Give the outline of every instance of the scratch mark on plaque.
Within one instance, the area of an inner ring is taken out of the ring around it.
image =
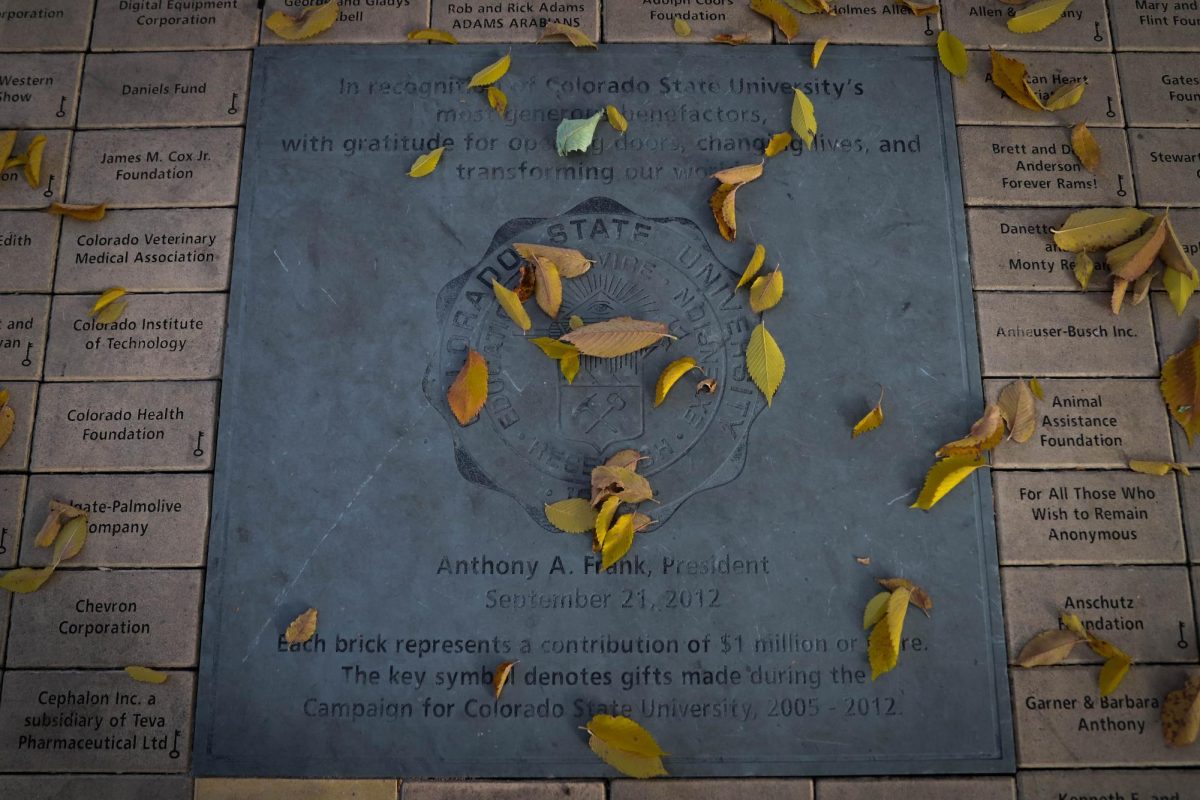
[[[280,256],[278,255],[277,250],[273,250],[273,254],[280,265],[286,273],[290,273],[286,265],[282,260]]]
[[[374,468],[357,488],[345,507],[312,549],[290,582],[278,592],[272,602],[272,612],[278,609],[287,595],[300,579],[324,543],[336,530],[367,487],[381,470],[386,462],[404,439],[403,435],[396,439]],[[268,615],[247,650],[242,660],[243,665],[258,645],[265,630],[271,624],[272,616]]]
[[[886,505],[889,506],[899,501],[907,498],[914,493],[915,489],[910,489],[910,490],[901,495],[898,496],[887,503]]]
[[[320,287],[320,289],[327,297],[332,304],[336,307],[339,305],[337,303],[332,296],[324,287]]]

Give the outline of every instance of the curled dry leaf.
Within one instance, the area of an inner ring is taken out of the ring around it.
[[[764,155],[768,157],[773,157],[786,150],[791,144],[793,137],[790,132],[785,131],[771,136],[764,150]]]
[[[508,106],[508,99],[506,93],[497,86],[493,85],[488,87],[486,93],[489,105],[495,110],[501,118],[505,117]]]
[[[897,665],[904,621],[910,600],[910,592],[904,588],[898,588],[891,592],[886,605],[885,614],[875,625],[868,639],[868,657],[872,672],[872,680],[876,680],[881,675],[893,669]]]
[[[84,510],[52,499],[49,503],[49,511],[45,520],[34,541],[35,546],[43,548],[50,547],[56,540],[64,524],[73,518],[87,515]]]
[[[153,684],[164,684],[170,676],[165,672],[142,666],[131,665],[124,668],[125,673],[134,680],[139,682]]]
[[[1144,233],[1134,239],[1107,252],[1105,260],[1113,276],[1132,282],[1147,271],[1157,257],[1166,237],[1165,215],[1153,218]]]
[[[805,143],[807,149],[812,149],[817,131],[817,124],[814,107],[810,99],[798,88],[792,88],[794,92],[790,118],[792,129]]]
[[[765,246],[756,243],[753,253],[738,282],[735,287],[735,291],[750,282],[757,274],[763,265],[765,258]]]
[[[746,357],[747,369],[753,381],[763,394],[770,406],[785,374],[786,362],[783,354],[775,340],[766,328],[764,323],[760,322],[752,332],[747,348]]]
[[[0,577],[0,588],[16,593],[30,593],[40,589],[52,575],[63,561],[72,559],[79,554],[86,542],[88,534],[88,515],[84,513],[67,520],[55,541],[55,546],[49,564],[42,568],[22,568],[11,570]]]
[[[5,130],[0,132],[0,167],[6,168],[17,139],[17,130]]]
[[[1075,253],[1074,264],[1074,276],[1079,284],[1082,291],[1086,291],[1089,285],[1095,270],[1095,263],[1091,257],[1085,252]]]
[[[654,406],[659,407],[665,400],[667,395],[676,382],[688,372],[694,369],[701,369],[694,357],[686,356],[672,362],[665,367],[658,378],[656,385]]]
[[[559,125],[556,132],[556,146],[558,155],[564,157],[570,153],[586,151],[591,145],[597,126],[604,114],[602,110],[589,117],[584,118],[564,119]]]
[[[653,491],[647,479],[630,468],[605,464],[595,467],[591,472],[592,506],[607,502],[614,497],[622,502],[634,504],[653,499]]]
[[[992,449],[1000,443],[1005,431],[1003,414],[998,404],[988,404],[982,417],[973,424],[967,436],[947,443],[935,452],[936,457],[977,457],[982,453]]]
[[[750,34],[716,34],[711,39],[712,42],[735,46],[749,43],[751,40]]]
[[[710,176],[724,184],[739,185],[753,181],[762,176],[764,167],[764,162],[752,164],[741,165],[721,170]]]
[[[594,262],[590,260],[578,250],[530,243],[513,243],[513,247],[520,256],[531,263],[535,257],[545,258],[553,262],[562,277],[568,279],[578,277],[586,273]]]
[[[961,40],[946,30],[942,30],[938,35],[937,46],[940,61],[943,67],[955,77],[965,77],[969,71],[969,61],[966,49]]]
[[[1017,658],[1017,662],[1020,666],[1028,668],[1058,664],[1067,657],[1077,644],[1084,642],[1086,638],[1071,630],[1051,629],[1037,634],[1024,646]]]
[[[928,617],[933,607],[933,603],[927,592],[921,587],[909,580],[902,578],[881,578],[876,580],[880,586],[889,591],[894,591],[900,588],[905,588],[909,593],[909,600],[912,605],[918,608]]]
[[[701,392],[709,394],[715,394],[719,386],[718,381],[714,378],[709,377],[701,380],[697,383],[695,393],[700,394]]]
[[[11,437],[15,426],[15,410],[10,406],[6,404],[0,407],[0,448],[4,447]]]
[[[884,391],[881,386],[879,398],[877,402],[867,414],[855,424],[852,430],[852,438],[856,438],[862,434],[878,428],[884,422],[884,413],[882,409],[882,400],[884,395]]]
[[[993,48],[990,52],[991,56],[991,75],[993,83],[1007,96],[1019,105],[1033,111],[1043,111],[1044,107],[1039,97],[1030,85],[1027,68],[1021,61],[1004,55]]]
[[[40,184],[40,173],[46,139],[44,135],[38,134],[28,145],[24,158],[24,175],[28,184],[32,188],[37,188]]]
[[[1133,293],[1131,299],[1131,304],[1135,306],[1139,305],[1147,299],[1153,281],[1159,274],[1157,270],[1153,270],[1145,273],[1134,281],[1133,286]]]
[[[429,28],[409,31],[406,36],[409,41],[425,41],[438,42],[448,44],[458,44],[457,38],[450,33],[439,29]]]
[[[1162,477],[1167,475],[1173,470],[1177,471],[1184,475],[1190,475],[1190,470],[1186,465],[1174,462],[1160,461],[1150,461],[1133,459],[1128,462],[1129,469],[1138,473]]]
[[[1029,6],[1016,14],[1007,21],[1007,28],[1014,33],[1026,34],[1039,32],[1060,19],[1073,0],[1044,0]]]
[[[869,629],[880,621],[886,613],[888,602],[891,596],[891,591],[882,591],[873,596],[864,609],[863,620],[863,630]]]
[[[1133,239],[1152,215],[1135,208],[1093,208],[1071,214],[1060,228],[1053,231],[1055,245],[1062,250],[1075,253],[1109,249]]]
[[[896,3],[906,7],[916,16],[928,16],[936,14],[940,11],[940,5],[937,3],[918,3],[913,0],[895,0]]]
[[[737,185],[720,184],[710,198],[710,207],[722,237],[728,241],[733,241],[736,237],[736,215],[733,204],[733,198]],[[734,212],[732,218],[726,219],[726,205],[728,201],[730,211]]]
[[[799,32],[799,21],[789,8],[778,0],[750,0],[750,8],[755,12],[771,20],[780,30],[788,41],[794,38]]]
[[[1029,382],[1030,390],[1039,401],[1043,401],[1045,399],[1044,392],[1039,380],[1036,378],[1031,378]]]
[[[927,473],[924,484],[918,498],[910,507],[928,511],[948,493],[977,469],[987,465],[982,455],[963,455],[948,457],[936,463]]]
[[[750,307],[756,313],[761,313],[774,307],[780,302],[784,291],[784,277],[777,264],[776,269],[769,275],[755,278],[751,285],[750,292]]]
[[[573,498],[544,505],[544,511],[547,519],[555,528],[568,533],[582,533],[594,530],[596,526],[597,512],[587,500],[582,498]]]
[[[811,67],[817,70],[821,58],[830,40],[824,37],[817,40],[813,47],[810,58]]]
[[[1172,269],[1168,269],[1163,275],[1163,283],[1169,298],[1178,316],[1182,316],[1191,297],[1200,286],[1200,279],[1196,277],[1190,277]]]
[[[1200,735],[1200,675],[1195,675],[1188,679],[1182,688],[1169,692],[1164,699],[1161,714],[1163,736],[1167,744],[1178,747],[1186,746],[1194,743]]]
[[[861,557],[855,557],[855,561],[859,564],[864,566],[868,566],[872,563],[870,557],[863,556]]]
[[[1163,226],[1167,229],[1163,244],[1158,256],[1170,269],[1193,279],[1197,278],[1197,271],[1181,244],[1168,214],[1164,214]]]
[[[330,0],[322,5],[309,8],[294,16],[278,11],[271,14],[265,22],[267,28],[283,39],[293,41],[308,39],[330,28],[337,19],[339,10],[338,0]]]
[[[500,80],[508,71],[511,65],[511,53],[506,55],[475,73],[470,80],[468,87],[473,88],[490,86]]]
[[[67,216],[78,220],[91,222],[103,220],[106,214],[106,204],[67,204],[54,202],[46,209],[48,213],[58,216]]]
[[[469,349],[465,363],[448,390],[447,401],[456,419],[462,427],[475,419],[484,407],[488,393],[488,366],[483,356],[473,349]]]
[[[1131,281],[1118,277],[1113,277],[1112,292],[1110,303],[1110,307],[1113,314],[1119,314],[1127,291]]]
[[[318,611],[314,608],[310,608],[294,619],[288,626],[285,632],[285,641],[290,644],[303,644],[312,639],[316,632],[318,623]]]
[[[500,305],[517,326],[527,332],[532,326],[532,322],[528,314],[525,310],[517,293],[500,284],[497,280],[493,279],[492,285],[494,293]]]
[[[673,27],[674,31],[677,36],[686,38],[691,36],[692,32],[690,24],[684,19],[680,17],[675,17],[673,20]]]
[[[1037,425],[1035,397],[1031,388],[1024,380],[1018,379],[1005,386],[998,398],[997,405],[1000,413],[1008,427],[1010,440],[1020,443],[1028,442],[1036,431]]]
[[[420,178],[429,175],[436,169],[445,150],[444,145],[418,157],[413,163],[407,173],[409,177],[416,178]]]
[[[628,128],[628,123],[625,117],[616,106],[609,104],[605,108],[607,119],[611,127],[619,133],[624,134]]]
[[[549,22],[544,27],[538,41],[539,43],[553,38],[563,37],[575,47],[580,48],[597,48],[596,44],[579,28],[556,22]]]
[[[495,669],[492,683],[493,695],[495,699],[499,699],[504,688],[510,677],[514,667],[518,661],[506,661],[499,664]]]
[[[1184,430],[1189,447],[1193,446],[1193,438],[1200,433],[1200,334],[1196,339],[1182,351],[1171,356],[1164,365],[1161,374],[1160,389],[1172,417]]]
[[[634,533],[633,514],[627,513],[621,515],[613,524],[608,531],[602,543],[602,562],[601,569],[607,569],[615,564],[628,553],[633,541]]]
[[[94,317],[111,304],[126,294],[126,290],[122,287],[113,287],[106,290],[100,295],[91,308],[89,314]]]
[[[526,302],[535,295],[536,277],[535,270],[527,264],[523,264],[519,269],[518,274],[518,283],[515,292],[522,303]]]
[[[586,324],[563,335],[560,339],[576,346],[582,354],[596,357],[611,358],[623,356],[651,346],[669,335],[666,323],[638,320],[625,316],[596,323]]]
[[[533,261],[536,275],[535,286],[535,297],[538,305],[550,318],[556,318],[562,304],[562,281],[556,265],[550,260],[535,255]]]
[[[1071,138],[1072,150],[1082,165],[1090,172],[1095,173],[1101,162],[1101,152],[1099,144],[1085,124],[1081,122],[1072,127]]]

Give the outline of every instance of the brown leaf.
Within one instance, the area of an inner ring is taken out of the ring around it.
[[[499,664],[495,670],[492,685],[494,698],[499,699],[517,661],[506,661]]]
[[[909,600],[911,604],[924,612],[928,618],[933,606],[931,598],[922,588],[911,581],[901,578],[887,578],[876,580],[879,585],[891,592],[899,588],[905,588],[909,593]]]
[[[1078,643],[1085,641],[1084,637],[1071,630],[1054,629],[1040,632],[1028,642],[1017,657],[1017,662],[1020,666],[1029,668],[1057,664],[1065,659]]]
[[[1003,416],[998,405],[988,404],[982,417],[973,424],[967,436],[943,445],[935,454],[939,458],[962,456],[978,456],[983,452],[993,449],[1002,439],[1005,431]]]
[[[1188,679],[1184,686],[1167,694],[1162,706],[1161,717],[1164,740],[1170,745],[1180,747],[1193,744],[1200,733],[1200,675],[1195,675]]]
[[[715,394],[718,388],[718,383],[716,379],[711,377],[702,379],[698,382],[695,390],[696,394],[703,392],[709,394]]]
[[[1128,280],[1118,277],[1113,278],[1112,294],[1110,302],[1110,308],[1113,314],[1119,314],[1122,306],[1124,298],[1130,284]]]
[[[569,342],[577,347],[582,354],[601,358],[615,358],[636,352],[654,344],[663,338],[669,336],[667,325],[662,323],[639,320],[625,316],[586,325],[562,335],[559,340]]]
[[[720,43],[735,46],[749,43],[751,40],[750,34],[717,34],[710,39],[715,43]]]
[[[631,449],[624,449],[619,451],[606,460],[605,465],[608,466],[618,467],[631,470],[636,472],[637,465],[640,461],[649,459],[637,450]]]
[[[1101,152],[1099,144],[1085,124],[1081,122],[1072,127],[1071,138],[1072,150],[1082,165],[1090,172],[1095,173],[1101,163]]]
[[[447,402],[460,425],[465,426],[475,419],[485,405],[488,393],[488,366],[483,356],[473,349],[469,349],[466,361],[448,391]]]
[[[1158,270],[1146,272],[1134,281],[1133,286],[1133,293],[1131,299],[1131,304],[1135,306],[1140,304],[1146,300],[1149,294],[1153,280],[1158,276]]]
[[[720,184],[710,198],[710,206],[721,236],[728,241],[733,241],[736,236],[736,216],[731,226],[725,215],[725,206],[726,200],[732,198],[737,187],[726,184]]]
[[[1004,55],[991,48],[991,75],[993,83],[1007,96],[1019,105],[1029,110],[1038,111],[1044,110],[1041,100],[1033,89],[1029,82],[1027,68],[1022,62]]]
[[[615,497],[624,502],[634,504],[653,499],[653,491],[647,479],[631,469],[617,466],[605,465],[595,466],[591,474],[592,506],[599,505],[611,497]]]
[[[522,304],[534,296],[536,283],[536,274],[534,269],[528,265],[522,265],[519,270],[518,277],[518,283],[515,291],[518,299]]]
[[[1152,219],[1145,232],[1136,238],[1107,252],[1105,260],[1113,276],[1130,282],[1134,281],[1148,270],[1155,260],[1166,238],[1165,215],[1160,215]]]
[[[940,10],[940,5],[937,3],[918,3],[913,0],[896,0],[894,1],[905,6],[916,16],[927,16],[937,14]]]
[[[1019,443],[1024,443],[1030,440],[1037,429],[1036,406],[1035,397],[1029,385],[1021,378],[1006,385],[998,397],[997,406],[999,411],[1010,431],[1008,438]]]
[[[762,176],[765,162],[753,164],[742,165],[721,170],[711,176],[724,184],[739,185],[753,181]]]
[[[522,243],[514,243],[513,247],[519,255],[527,261],[533,262],[535,257],[539,257],[550,260],[559,271],[561,277],[567,279],[579,277],[588,271],[594,262],[576,249],[554,247],[540,244]]]
[[[338,18],[339,6],[338,0],[331,0],[321,5],[305,9],[298,15],[292,16],[280,11],[273,12],[265,21],[265,26],[283,39],[293,41],[306,39],[314,36],[331,27]]]
[[[863,556],[861,557],[855,557],[855,561],[859,564],[864,566],[868,566],[872,563],[870,557]]]
[[[579,28],[556,22],[547,22],[544,27],[542,33],[537,42],[542,42],[552,38],[564,37],[574,46],[578,48],[592,47],[597,48],[596,44]]]
[[[290,644],[303,644],[312,639],[316,632],[318,621],[318,611],[314,608],[309,608],[290,623],[285,632],[285,641]]]
[[[46,209],[49,214],[60,216],[67,216],[82,221],[102,221],[106,214],[106,204],[69,204],[54,202]]]

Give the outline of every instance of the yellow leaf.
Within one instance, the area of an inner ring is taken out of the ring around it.
[[[918,3],[913,0],[894,0],[899,4],[901,4],[908,8],[914,16],[928,16],[936,14],[940,11],[940,5],[937,3]]]
[[[673,28],[676,35],[680,37],[687,37],[691,36],[692,30],[690,24],[684,19],[676,16],[673,21]]]
[[[507,95],[498,86],[492,85],[487,88],[487,98],[490,106],[495,110],[501,118],[504,118],[508,107],[508,102]]]
[[[1139,473],[1157,476],[1165,476],[1173,470],[1177,470],[1184,475],[1190,475],[1190,470],[1186,465],[1174,462],[1134,460],[1129,460],[1128,465],[1131,470]]]
[[[571,315],[569,318],[569,326],[570,330],[576,330],[585,324],[581,317],[577,315]]]
[[[720,43],[735,46],[749,43],[751,40],[750,34],[717,34],[710,39],[715,43]]]
[[[638,320],[625,316],[586,325],[562,335],[560,340],[569,342],[577,347],[582,354],[597,357],[614,358],[626,355],[653,345],[663,338],[669,336],[667,325],[662,323]]]
[[[942,30],[938,35],[937,46],[940,61],[944,68],[954,76],[959,78],[967,76],[969,69],[969,62],[967,52],[961,40],[946,30]]]
[[[499,699],[506,683],[508,680],[517,661],[506,661],[499,664],[495,670],[492,685],[494,698]]]
[[[662,404],[673,385],[685,374],[691,370],[700,368],[694,358],[686,356],[672,362],[665,367],[657,380],[654,405],[658,407]]]
[[[0,408],[0,449],[10,440],[15,425],[15,412],[10,405],[5,405]]]
[[[1051,94],[1042,104],[1047,111],[1060,111],[1075,106],[1081,99],[1087,84],[1082,81],[1062,86]],[[1082,122],[1076,128],[1083,126]]]
[[[6,389],[0,389],[0,408],[8,404],[10,397],[10,392]]]
[[[947,443],[935,452],[936,457],[976,457],[986,451],[993,449],[1002,440],[1004,433],[1004,416],[998,404],[988,404],[982,417],[973,424],[967,436]]]
[[[739,186],[757,179],[763,174],[764,164],[760,162],[756,164],[742,165],[725,169],[714,173],[711,177],[716,179],[722,183],[734,186]]]
[[[729,210],[734,211],[732,202],[737,185],[720,184],[713,194],[710,199],[710,206],[719,230],[723,238],[732,242],[736,237],[736,214],[731,220],[726,218],[726,203],[729,202]]]
[[[812,149],[817,131],[817,122],[815,118],[815,111],[812,103],[806,95],[798,88],[793,88],[794,94],[790,121],[794,131],[805,143],[807,149]]]
[[[591,735],[599,737],[608,744],[621,750],[643,756],[662,756],[669,755],[659,745],[651,734],[643,727],[628,717],[597,714],[587,724],[586,729]]]
[[[548,22],[544,27],[541,35],[538,40],[539,43],[553,37],[563,36],[574,46],[578,48],[588,47],[597,48],[596,44],[579,28],[556,22]]]
[[[58,216],[66,216],[83,221],[98,221],[103,220],[106,214],[106,204],[102,203],[90,205],[82,204],[66,204],[54,202],[46,209],[48,213]]]
[[[488,394],[488,366],[483,356],[473,349],[469,349],[465,363],[448,390],[447,401],[455,417],[461,426],[469,424],[483,410]]]
[[[910,598],[908,589],[900,588],[891,592],[883,618],[876,624],[870,635],[868,642],[868,653],[873,681],[881,675],[893,669],[897,664],[902,634],[902,629]]]
[[[1035,397],[1029,385],[1019,379],[1005,386],[998,397],[997,404],[999,412],[1010,430],[1008,439],[1022,444],[1030,440],[1036,431],[1037,425]]]
[[[317,631],[318,619],[318,611],[314,608],[310,608],[293,620],[287,627],[285,634],[285,641],[290,644],[302,644],[311,640]]]
[[[1055,245],[1061,249],[1070,252],[1079,252],[1109,249],[1126,242],[1136,236],[1146,222],[1153,216],[1136,208],[1094,208],[1071,214],[1060,229],[1053,229]]]
[[[1173,269],[1168,269],[1163,276],[1163,282],[1169,298],[1176,311],[1178,316],[1182,316],[1186,306],[1192,295],[1200,286],[1200,280],[1196,277],[1189,277]]]
[[[786,150],[791,144],[793,137],[790,132],[785,131],[771,136],[764,151],[764,155],[768,157],[772,157]]]
[[[493,279],[493,289],[496,297],[501,306],[512,320],[524,331],[530,330],[532,323],[519,298],[517,293],[501,285],[497,280]]]
[[[7,168],[7,163],[9,160],[17,138],[17,130],[0,131],[0,167]]]
[[[855,424],[852,430],[852,438],[856,438],[862,434],[878,428],[884,422],[884,413],[882,408],[883,391],[881,387],[881,392],[878,401],[870,411],[861,419]]]
[[[615,564],[626,555],[632,544],[634,534],[633,515],[627,513],[618,518],[608,531],[602,545],[602,569],[607,569]]]
[[[40,184],[40,174],[43,155],[46,139],[44,135],[38,134],[30,143],[25,154],[24,174],[28,184],[32,188],[37,188]]]
[[[991,75],[993,83],[1008,97],[1023,107],[1033,111],[1045,110],[1039,97],[1030,85],[1026,66],[1018,60],[1005,56],[995,49],[991,49]]]
[[[122,316],[128,304],[127,301],[123,300],[109,304],[105,307],[95,316],[98,323],[106,325],[118,321]]]
[[[281,11],[276,11],[267,18],[265,25],[277,35],[286,40],[292,41],[308,39],[330,28],[338,18],[338,0],[330,0],[319,6],[309,8],[294,17]]]
[[[582,498],[572,498],[543,506],[548,521],[561,531],[569,533],[583,533],[596,529],[597,512],[587,500]]]
[[[799,21],[789,8],[777,0],[750,0],[750,8],[755,12],[769,19],[778,27],[788,41],[794,38],[799,32]]]
[[[1189,447],[1193,445],[1193,437],[1200,432],[1200,335],[1196,340],[1183,350],[1171,356],[1164,365],[1161,373],[1160,388],[1170,414],[1183,429],[1186,435]]]
[[[933,602],[925,590],[911,581],[903,578],[883,578],[877,579],[877,583],[890,592],[902,587],[910,593],[909,600],[910,604],[922,610],[928,618],[933,606]]]
[[[769,407],[782,381],[786,368],[786,362],[783,354],[775,340],[766,328],[765,323],[760,322],[752,332],[747,349],[746,356],[747,368],[753,381],[766,398]]]
[[[551,318],[556,318],[562,304],[562,283],[559,271],[552,261],[535,255],[533,260],[536,274],[535,299],[539,307]]]
[[[1008,20],[1007,26],[1010,31],[1022,34],[1035,33],[1040,31],[1057,21],[1074,0],[1043,0],[1027,7]]]
[[[580,356],[577,350],[575,352],[569,353],[559,360],[559,364],[561,372],[570,385],[572,384],[580,369]]]
[[[631,778],[644,779],[668,775],[659,756],[643,756],[614,747],[595,735],[590,735],[589,740],[589,748],[605,762],[621,773]]]
[[[765,258],[765,247],[760,244],[756,244],[751,258],[744,270],[735,288],[735,291],[750,282],[757,274],[761,268]]]
[[[614,105],[608,104],[605,108],[607,119],[611,127],[619,133],[624,134],[628,128],[628,123],[626,119],[619,110]]]
[[[35,546],[43,548],[51,546],[57,538],[64,523],[75,517],[87,515],[84,510],[52,499],[49,503],[49,512],[34,541]]]
[[[51,566],[55,568],[63,561],[70,560],[77,556],[84,546],[88,535],[88,515],[84,513],[70,518],[63,524],[61,532],[57,538],[51,558]]]
[[[506,54],[495,62],[475,73],[468,84],[469,88],[485,87],[495,83],[503,77],[509,70],[511,63],[511,54]]]
[[[593,551],[600,552],[608,533],[611,522],[621,501],[619,497],[608,495],[603,501],[597,514],[594,528]]]
[[[409,177],[420,178],[429,175],[436,169],[445,150],[444,146],[437,148],[426,154],[420,156],[413,162],[408,173]]]
[[[1071,144],[1073,152],[1082,165],[1090,172],[1095,172],[1099,167],[1101,160],[1101,151],[1098,143],[1084,122],[1080,122],[1073,127],[1071,135]]]
[[[1017,657],[1017,662],[1020,666],[1028,668],[1057,664],[1067,657],[1076,645],[1084,641],[1083,637],[1071,630],[1054,629],[1040,632],[1028,642]]]
[[[882,591],[877,594],[869,601],[864,610],[863,621],[863,629],[867,630],[880,621],[886,613],[888,602],[891,596],[891,591]]]
[[[813,46],[810,58],[811,68],[817,69],[821,58],[829,42],[829,38],[819,38]]]
[[[49,565],[43,568],[30,568],[26,567],[11,570],[0,576],[0,588],[15,593],[30,593],[38,590],[49,578],[55,572],[55,567]]]
[[[936,463],[927,473],[923,487],[917,500],[910,508],[917,508],[928,511],[948,493],[977,469],[987,464],[982,455],[972,456],[951,456]]]
[[[450,33],[439,29],[429,28],[409,31],[406,38],[411,41],[430,41],[448,44],[458,44],[457,39]]]
[[[168,680],[169,676],[167,673],[143,666],[128,666],[123,669],[133,680],[144,683],[155,684],[163,684]]]
[[[1101,696],[1111,695],[1119,686],[1127,674],[1132,664],[1132,660],[1126,654],[1117,654],[1107,659],[1102,668],[1099,677],[1099,687]]]
[[[623,502],[635,504],[653,499],[653,491],[647,479],[629,467],[605,464],[594,468],[591,474],[592,506],[615,498]]]
[[[1110,307],[1113,314],[1119,314],[1126,293],[1130,283],[1127,279],[1114,276],[1112,286],[1112,294],[1110,302]]]
[[[1145,232],[1136,238],[1107,252],[1105,260],[1113,276],[1129,281],[1134,281],[1148,270],[1155,260],[1165,240],[1166,229],[1164,224],[1165,216],[1158,216],[1153,219]]]
[[[778,267],[769,275],[755,278],[750,289],[750,305],[753,312],[761,313],[774,307],[780,302],[784,291],[784,276]]]
[[[531,262],[537,257],[545,258],[553,262],[561,277],[569,279],[581,276],[588,271],[594,262],[586,258],[579,250],[526,243],[514,243],[513,247],[521,257]]]
[[[1163,225],[1167,230],[1162,248],[1159,253],[1159,258],[1172,270],[1190,278],[1194,283],[1198,277],[1196,269],[1180,242],[1168,215],[1164,213]]]
[[[1060,619],[1062,623],[1067,629],[1072,631],[1086,639],[1089,635],[1077,615],[1066,612],[1060,613]]]
[[[550,358],[557,360],[562,358],[570,353],[578,353],[578,350],[573,345],[548,337],[536,337],[528,340],[531,343],[537,346]]]
[[[1183,688],[1172,691],[1166,695],[1161,712],[1161,719],[1164,739],[1169,745],[1181,747],[1194,743],[1200,735],[1200,675],[1193,675],[1185,684]]]
[[[126,290],[122,287],[113,287],[104,291],[95,302],[89,312],[91,316],[95,316],[106,307],[126,294]]]
[[[1029,382],[1029,386],[1031,391],[1038,400],[1044,400],[1044,392],[1039,380],[1036,378],[1032,378]]]
[[[1090,281],[1095,269],[1095,264],[1093,260],[1086,252],[1080,251],[1075,254],[1074,265],[1074,275],[1080,286],[1081,290],[1086,291],[1090,283]]]
[[[1158,270],[1145,273],[1136,279],[1133,284],[1132,305],[1139,305],[1147,299],[1153,279],[1158,276]]]

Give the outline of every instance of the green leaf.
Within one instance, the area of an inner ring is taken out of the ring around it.
[[[1178,315],[1182,316],[1189,300],[1200,284],[1196,277],[1190,277],[1172,269],[1168,269],[1163,274],[1163,282],[1169,297]]]
[[[597,125],[606,113],[602,110],[590,117],[579,119],[567,119],[562,121],[558,127],[556,135],[556,147],[559,156],[565,156],[569,153],[587,150],[591,145]]]

